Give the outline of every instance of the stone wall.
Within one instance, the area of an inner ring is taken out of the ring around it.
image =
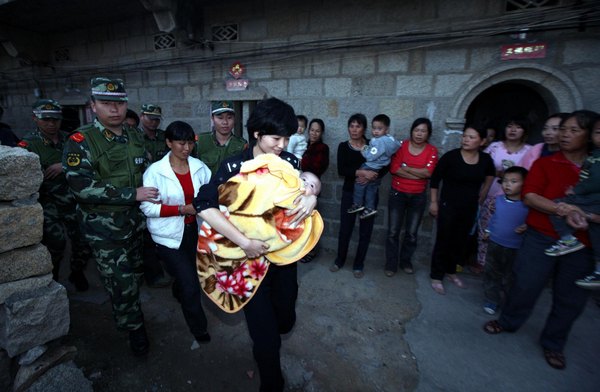
[[[130,97],[129,106],[137,111],[145,101],[162,105],[165,125],[176,119],[189,122],[198,133],[210,131],[209,106],[211,100],[255,101],[271,95],[286,100],[299,114],[324,120],[326,125],[324,139],[331,149],[331,166],[325,177],[320,205],[326,224],[322,245],[330,249],[336,248],[342,180],[336,174],[337,145],[347,139],[346,123],[349,116],[359,111],[370,119],[382,112],[392,118],[392,134],[399,139],[408,138],[410,124],[417,117],[430,117],[434,128],[431,142],[444,152],[457,146],[466,110],[478,92],[497,83],[515,81],[532,87],[546,98],[551,112],[584,108],[600,111],[600,104],[595,89],[600,82],[600,32],[593,27],[581,32],[576,29],[530,33],[524,41],[507,34],[451,41],[444,40],[386,45],[384,39],[358,49],[327,49],[313,50],[301,55],[268,55],[284,42],[292,45],[312,40],[316,42],[383,32],[425,31],[443,25],[448,33],[461,29],[466,21],[504,16],[504,1],[455,1],[447,0],[412,2],[381,0],[368,2],[322,1],[299,2],[262,0],[255,2],[228,1],[206,6],[204,12],[205,37],[210,37],[211,25],[238,22],[240,37],[236,43],[215,43],[212,51],[193,45],[163,52],[154,52],[153,35],[159,32],[152,15],[141,16],[125,23],[120,22],[57,34],[50,40],[52,48],[68,48],[72,54],[69,64],[55,64],[57,68],[37,68],[39,85],[30,80],[0,84],[4,92],[5,120],[22,136],[34,123],[28,118],[34,87],[41,87],[46,96],[64,103],[85,105],[89,91],[89,78],[96,75],[84,70],[92,66],[111,70],[101,75],[123,78]],[[523,42],[547,42],[548,48],[546,58],[528,60],[500,61],[500,46]],[[387,194],[391,181],[388,175],[381,186],[380,203],[371,250],[382,252],[387,226]],[[247,91],[225,92],[225,81],[231,79],[228,70],[237,59],[245,66],[250,85]],[[425,217],[420,250],[428,251],[433,223]],[[262,56],[236,56],[241,50],[262,51]],[[64,66],[81,67],[84,71],[66,76]],[[15,61],[0,56],[0,67],[17,66]],[[147,67],[161,60],[160,66]]]

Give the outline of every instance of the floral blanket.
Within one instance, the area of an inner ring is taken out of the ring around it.
[[[252,160],[244,162],[239,173],[219,187],[219,198],[220,210],[231,223],[249,238],[262,240],[270,245],[267,255],[254,259],[248,259],[242,249],[215,231],[205,222],[201,225],[197,251],[197,271],[202,288],[209,298],[227,313],[238,312],[252,297],[261,283],[271,263],[283,265],[295,262],[307,254],[317,244],[323,229],[323,222],[320,214],[316,211],[293,230],[286,225],[293,217],[286,217],[285,211],[294,207],[293,201],[304,192],[303,184],[299,177],[299,173],[292,165],[273,154],[264,154]]]

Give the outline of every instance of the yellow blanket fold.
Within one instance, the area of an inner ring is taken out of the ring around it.
[[[266,274],[270,262],[280,265],[290,264],[305,256],[317,243],[323,231],[323,222],[319,213],[315,211],[296,228],[290,229],[287,224],[293,217],[286,217],[285,210],[294,208],[294,200],[300,195],[304,194],[303,182],[299,179],[299,173],[292,165],[273,154],[264,154],[252,160],[243,163],[239,174],[231,178],[224,184],[219,187],[219,198],[220,210],[230,222],[248,238],[261,240],[269,244],[269,253],[257,259],[248,259],[242,249],[215,231],[205,222],[201,225],[197,251],[197,270],[201,286],[210,299],[226,312],[231,313],[238,311],[250,300]]]

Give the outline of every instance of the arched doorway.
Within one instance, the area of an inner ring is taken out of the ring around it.
[[[539,93],[531,87],[522,82],[506,81],[492,86],[483,91],[472,101],[467,110],[465,117],[467,123],[473,122],[486,124],[495,128],[498,130],[498,140],[503,140],[504,130],[511,116],[519,114],[524,115],[530,120],[532,125],[529,134],[528,143],[533,144],[543,141],[541,133],[544,123],[549,114],[549,109],[547,104]]]

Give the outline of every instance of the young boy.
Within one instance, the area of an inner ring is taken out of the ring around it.
[[[506,280],[506,293],[512,282],[512,263],[522,242],[522,234],[526,229],[525,221],[529,210],[521,200],[521,190],[528,171],[524,167],[514,166],[505,170],[501,181],[503,193],[495,198],[495,210],[483,238],[485,240],[489,240],[485,266],[483,270],[486,302],[483,310],[489,314],[495,314],[501,299],[502,282]]]
[[[399,149],[400,143],[393,137],[386,134],[389,132],[390,121],[389,117],[383,114],[379,114],[372,120],[372,130],[373,136],[368,145],[364,146],[361,152],[366,161],[358,170],[370,170],[379,173],[380,169],[390,164],[392,155]],[[353,204],[347,212],[354,213],[361,211],[360,219],[365,219],[376,214],[375,205],[378,189],[381,181],[379,178],[364,185],[357,183],[354,184],[354,195]]]
[[[560,214],[562,210],[570,212],[570,205],[575,205],[586,213],[586,219],[589,220],[589,213],[600,214],[600,117],[595,123],[592,133],[592,142],[596,147],[591,156],[587,157],[580,173],[580,182],[574,187],[565,192],[567,197],[555,200],[558,204],[559,215],[549,216],[560,239],[554,246],[545,250],[546,255],[557,256],[568,254],[584,248],[584,244],[572,235],[576,231],[568,226],[565,219]],[[593,274],[575,282],[581,288],[600,289],[600,225],[590,222],[588,229],[589,238],[593,248],[593,256],[596,266]]]
[[[286,147],[286,151],[291,153],[295,155],[298,159],[302,159],[302,157],[308,146],[308,143],[304,134],[308,122],[306,117],[302,115],[297,116],[298,122],[298,129],[296,133],[291,136],[288,146]]]

